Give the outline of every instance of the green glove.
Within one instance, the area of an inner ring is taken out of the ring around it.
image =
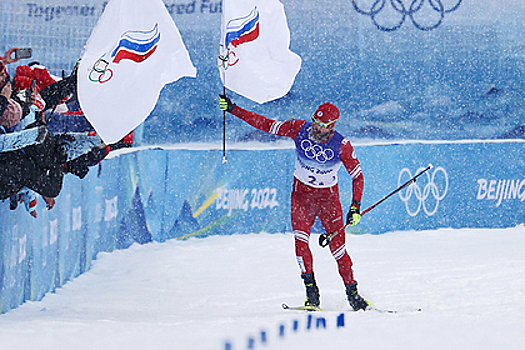
[[[360,209],[360,205],[359,201],[353,201],[349,211],[347,215],[346,223],[348,226],[348,224],[352,226],[357,224],[360,222],[361,218]]]
[[[227,112],[231,113],[234,109],[237,106],[226,96],[221,94],[219,97],[220,109]]]

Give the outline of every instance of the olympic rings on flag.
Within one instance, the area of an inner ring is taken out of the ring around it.
[[[369,16],[376,27],[383,31],[394,31],[400,28],[404,23],[408,15],[416,28],[423,31],[427,31],[435,29],[441,25],[446,14],[457,10],[461,4],[463,0],[351,0],[355,11],[362,15]],[[422,20],[418,18],[418,14],[423,12],[427,13],[433,10],[432,23],[424,24]],[[395,22],[389,25],[380,23],[382,20],[381,15],[390,17],[388,19]],[[372,2],[372,5],[366,7],[357,3],[368,3]],[[447,6],[443,3],[454,1],[451,6]],[[411,1],[409,6],[405,5],[406,1]],[[393,18],[394,14],[397,18]]]
[[[427,177],[427,182],[422,189],[419,185],[421,181],[415,182],[408,186],[406,190],[399,193],[399,197],[405,204],[407,212],[412,217],[416,216],[422,207],[427,216],[432,216],[437,212],[440,202],[444,199],[448,192],[449,185],[447,171],[442,167],[436,167],[431,176],[429,172],[425,173]],[[403,178],[403,174],[406,173],[409,179],[413,177],[409,169],[405,168],[400,171],[398,181],[398,185],[404,182]],[[415,210],[409,204],[413,195],[418,204]],[[427,204],[427,199],[429,199],[432,194],[434,204]],[[424,168],[420,168],[415,172],[418,173]]]
[[[301,143],[301,147],[305,155],[310,159],[314,159],[318,162],[323,164],[330,160],[334,158],[335,153],[332,149],[328,148],[324,148],[318,144],[314,144],[309,140],[303,140]]]
[[[220,55],[219,57],[220,65],[219,63],[219,68],[223,67],[226,71],[229,67],[231,67],[237,64],[239,60],[236,56],[235,52],[230,50],[229,49],[225,55]]]
[[[99,59],[93,66],[90,70],[89,76],[89,80],[93,82],[98,82],[101,84],[108,82],[113,76],[113,72],[112,70],[108,68],[109,64],[110,63],[102,59]],[[98,67],[103,64],[105,66],[102,68]]]

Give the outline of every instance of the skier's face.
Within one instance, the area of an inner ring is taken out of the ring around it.
[[[313,125],[312,130],[312,136],[317,140],[324,141],[328,140],[334,129],[334,123],[332,123],[326,126],[322,126],[315,122],[311,125]]]

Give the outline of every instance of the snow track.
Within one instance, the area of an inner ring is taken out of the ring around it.
[[[99,255],[92,269],[39,302],[29,302],[0,316],[0,349],[102,349],[109,350],[132,349],[245,349],[308,349],[341,347],[347,349],[521,349],[525,340],[525,253],[525,226],[510,229],[492,230],[474,229],[398,232],[381,235],[347,236],[347,246],[352,258],[361,293],[379,308],[408,310],[421,307],[423,311],[416,313],[384,314],[375,312],[351,312],[345,300],[344,290],[329,251],[312,244],[322,306],[331,311],[315,312],[312,317],[325,319],[326,326],[307,328],[309,313],[281,310],[281,303],[297,304],[303,301],[304,293],[293,253],[293,236],[289,234],[260,234],[221,236],[143,245]],[[337,327],[337,318],[344,312],[345,327]],[[261,331],[267,340],[263,345]]]

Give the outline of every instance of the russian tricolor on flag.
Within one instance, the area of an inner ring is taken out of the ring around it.
[[[230,44],[236,47],[241,44],[248,42],[253,41],[257,39],[259,35],[259,12],[255,6],[248,16],[245,16],[240,18],[236,18],[229,21],[226,26],[226,34],[225,41],[226,47],[230,47]]]
[[[113,62],[118,64],[122,59],[129,59],[138,63],[145,60],[155,52],[160,38],[160,33],[158,27],[158,23],[156,23],[152,30],[146,31],[135,31],[129,30],[123,33],[116,48],[114,50],[111,55],[112,61]]]

